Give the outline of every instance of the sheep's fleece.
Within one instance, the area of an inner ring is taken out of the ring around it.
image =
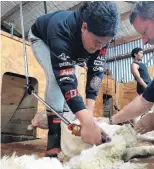
[[[100,169],[119,169],[122,164],[124,163],[122,159],[122,158],[126,152],[127,148],[134,146],[137,142],[136,133],[131,127],[130,125],[118,126],[111,126],[107,124],[101,124],[100,126],[112,137],[112,141],[109,143],[103,144],[98,146],[94,146],[85,150],[83,150],[79,156],[76,156],[72,158],[71,159],[67,164],[67,161],[64,165],[66,169],[95,169],[93,168]],[[84,143],[78,141],[77,145],[75,144],[73,139],[73,146],[76,147],[72,150],[77,150],[77,147],[80,147],[79,145]],[[66,152],[66,149],[63,150]]]
[[[67,129],[66,125],[62,123],[62,136],[61,141],[62,153],[59,154],[59,159],[64,160],[63,164],[58,160],[54,158],[51,159],[46,157],[42,158],[38,158],[33,155],[30,156],[26,155],[18,157],[19,156],[14,155],[11,157],[6,157],[6,156],[1,159],[1,168],[4,169],[61,169],[131,169],[146,169],[146,164],[143,165],[139,164],[133,164],[129,162],[124,163],[124,159],[127,155],[127,151],[132,147],[134,147],[137,141],[137,137],[136,133],[133,128],[129,125],[117,126],[119,125],[109,125],[105,123],[98,122],[98,125],[102,128],[111,136],[112,140],[110,143],[106,143],[98,146],[93,146],[83,143],[80,137],[73,136],[69,130]],[[77,121],[74,122],[78,123]]]
[[[0,166],[1,169],[64,169],[61,163],[55,158],[43,157],[45,158],[38,158],[37,156],[33,155],[24,155],[19,157],[14,154],[11,157],[5,156],[1,159]]]
[[[5,156],[1,159],[0,164],[0,168],[3,169],[66,169],[66,167],[62,166],[62,164],[55,158],[43,157],[45,158],[38,158],[34,155],[24,155],[19,157],[14,154],[13,156],[9,157]],[[137,164],[133,164],[128,162],[121,165],[119,169],[146,169],[146,164],[142,165]],[[78,169],[80,169],[79,167]],[[96,169],[95,167],[94,169]]]
[[[124,160],[129,157],[130,158],[135,154],[136,156],[136,152],[132,153],[131,155],[127,156],[127,152],[130,148],[135,146],[137,142],[137,137],[136,133],[133,128],[129,125],[125,125],[121,126],[117,125],[109,125],[100,121],[96,123],[109,134],[112,139],[112,142],[100,145],[101,146],[93,146],[83,143],[80,137],[73,136],[64,123],[61,124],[62,131],[61,132],[62,135],[61,140],[61,145],[62,151],[59,155],[59,159],[66,161],[70,158],[69,162],[65,162],[64,164],[64,168],[67,169],[123,169],[127,169],[127,166],[132,169],[134,168],[135,169],[139,168],[140,169],[144,168],[145,169],[145,165],[140,165],[136,164],[124,163]],[[79,124],[77,120],[73,122]],[[141,147],[140,152],[141,153],[142,152],[142,148]]]
[[[70,130],[68,130],[66,125],[62,122],[61,125],[61,145],[62,153],[60,155],[61,158],[61,155],[65,157],[65,159],[69,159],[75,156],[80,154],[82,150],[84,150],[88,148],[92,147],[92,145],[87,144],[82,141],[81,137],[76,136],[72,135]],[[119,128],[120,130],[120,126],[116,125],[112,126],[113,125],[109,125],[105,123],[99,122],[96,123],[107,132],[110,136],[111,137],[113,137],[113,135]],[[73,122],[72,120],[72,123],[79,124],[79,122],[78,120],[74,120]]]

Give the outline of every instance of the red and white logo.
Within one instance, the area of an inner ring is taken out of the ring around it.
[[[74,74],[74,68],[70,68],[66,69],[60,70],[60,75],[70,75]]]
[[[70,100],[70,99],[75,97],[78,96],[79,96],[79,94],[77,90],[78,89],[73,89],[65,93],[65,97],[66,101]]]
[[[99,55],[101,55],[106,56],[108,51],[108,48],[104,48],[100,50]]]

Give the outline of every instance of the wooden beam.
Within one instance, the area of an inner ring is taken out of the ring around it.
[[[134,1],[123,1],[129,3],[133,4],[137,3]]]
[[[2,22],[12,15],[16,12],[20,10],[20,7],[19,2],[18,4],[14,6],[14,7],[1,17],[1,22]],[[30,2],[31,1],[25,1],[21,3],[23,4],[23,6]]]
[[[108,59],[107,62],[111,62],[115,60],[115,59],[118,60],[131,57],[131,53],[127,53],[123,55],[121,55],[114,57]],[[154,52],[154,47],[152,47],[144,50],[144,54],[151,52]]]
[[[7,23],[6,19],[7,21],[7,17],[8,18],[16,12],[19,11],[20,13],[20,4],[19,3],[4,15],[2,16],[1,20],[1,24],[5,29],[9,31],[10,29],[9,23]],[[21,37],[21,35],[19,31],[15,28],[14,29],[14,35],[20,37]],[[22,2],[22,4],[23,6],[29,3],[29,1],[26,1]]]
[[[136,40],[141,39],[141,35],[140,35],[136,34],[138,35],[128,36],[124,36],[119,39],[116,40],[115,45],[116,46],[126,43]],[[114,43],[111,43],[110,47],[114,47]]]
[[[4,28],[4,32],[5,31],[9,33],[10,33],[10,25],[5,21],[4,20],[1,26],[2,28],[2,32]],[[14,28],[14,29],[13,33],[14,31],[13,35],[14,35],[21,38],[22,37],[20,33]]]
[[[72,10],[72,11],[76,10],[81,6],[83,2],[81,2],[79,3],[68,9],[68,10]]]
[[[129,12],[122,13],[120,16],[120,20],[123,21],[128,19],[130,14],[131,14],[131,11],[127,11]]]
[[[2,35],[6,37],[10,38],[16,41],[23,43],[23,41],[22,37],[20,38],[16,36],[10,34],[4,31],[0,30],[0,35]],[[28,41],[26,41],[26,45],[30,46],[30,42]]]

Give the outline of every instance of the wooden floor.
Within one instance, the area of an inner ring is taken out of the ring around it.
[[[25,155],[35,154],[39,156],[40,157],[42,152],[44,152],[46,150],[47,140],[39,139],[35,140],[21,142],[17,142],[4,144],[1,144],[1,156],[7,155],[11,156],[9,155],[12,155],[15,151],[18,156],[23,155],[27,154]],[[142,158],[134,159],[130,160],[130,162],[142,164],[144,163],[148,163],[148,165],[146,169],[154,169],[154,156],[147,158]],[[146,145],[148,145],[147,143]]]
[[[46,150],[47,140],[41,139],[36,139],[38,140],[34,140],[19,142],[9,143],[5,144],[1,144],[1,156],[8,155],[10,155],[8,156],[12,155],[15,151],[17,155],[22,155],[26,154],[27,155],[34,154],[38,155]]]

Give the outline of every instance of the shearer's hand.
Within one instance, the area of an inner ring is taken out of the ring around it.
[[[102,143],[101,135],[101,131],[100,127],[98,127],[93,118],[93,117],[92,113],[88,112],[87,109],[83,109],[85,110],[82,110],[76,113],[76,115],[79,120],[81,124],[81,137],[84,142],[90,144],[94,144],[98,145]]]
[[[137,122],[135,126],[135,130],[139,133],[143,134],[150,131],[154,130],[154,113],[150,113],[148,114],[143,117]]]
[[[102,143],[101,134],[102,131],[101,130],[99,126],[98,127],[94,121],[90,124],[88,126],[87,124],[83,124],[81,130],[81,137],[83,141],[90,144],[94,144],[98,145]]]

